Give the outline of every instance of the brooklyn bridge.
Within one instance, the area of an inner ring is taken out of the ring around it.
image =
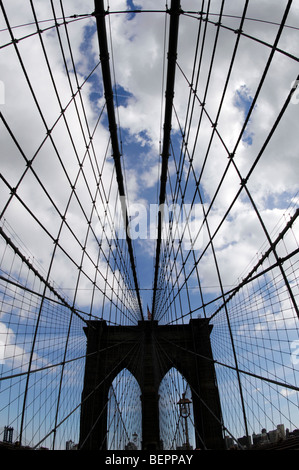
[[[235,0],[172,0],[164,2],[123,0],[2,0],[0,27],[0,138],[1,144],[0,215],[0,449],[193,451],[201,450],[299,449],[299,322],[298,299],[299,227],[298,222],[299,0]]]

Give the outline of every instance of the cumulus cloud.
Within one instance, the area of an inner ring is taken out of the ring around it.
[[[63,286],[74,285],[77,273],[66,253],[80,266],[82,253],[78,247],[88,247],[88,256],[84,258],[86,272],[84,288],[88,287],[98,256],[97,242],[103,235],[101,220],[105,215],[105,197],[116,200],[117,188],[113,173],[113,161],[107,147],[109,139],[105,118],[98,125],[91,144],[89,138],[104,102],[99,69],[87,83],[83,83],[98,59],[98,44],[94,17],[68,23],[67,28],[72,49],[71,56],[64,27],[60,26],[59,31],[66,57],[61,54],[56,28],[41,34],[61,102],[57,98],[35,24],[13,30],[16,38],[35,33],[16,45],[24,63],[34,94],[30,90],[13,45],[1,49],[1,80],[5,85],[5,103],[1,110],[20,147],[16,146],[4,125],[1,131],[2,147],[2,164],[6,183],[1,179],[1,210],[5,209],[12,188],[18,188],[4,212],[6,217],[44,266],[49,266],[53,252],[53,240],[59,239],[62,250],[58,249],[50,274]],[[213,50],[221,1],[214,1],[211,5],[209,20],[214,23],[202,23],[199,46],[204,44],[200,66],[198,54],[195,71],[199,70],[196,99],[189,87],[192,77],[199,22],[195,17],[181,15],[177,62],[186,75],[177,70],[174,102],[176,114],[173,118],[173,136],[180,135],[179,123],[187,125],[189,150],[192,154],[194,174],[199,178],[206,208],[214,200],[207,220],[211,234],[216,229],[240,188],[240,177],[245,178],[258,155],[284,103],[297,72],[297,62],[277,50],[251,115],[245,134],[238,139],[272,48],[245,36],[241,37],[216,128],[210,126],[217,116],[237,37],[233,31],[238,29],[243,11],[241,3],[226,2],[214,57]],[[119,92],[117,114],[122,131],[123,159],[130,202],[157,203],[164,102],[167,41],[169,18],[167,14],[149,13],[130,15],[120,13],[107,16],[111,65]],[[298,106],[290,104],[284,116],[247,183],[250,192],[267,227],[274,227],[298,187],[298,166],[296,134]],[[217,257],[226,284],[233,284],[266,238],[243,189],[214,241]],[[280,23],[285,7],[284,2],[250,1],[243,32],[271,45],[275,39],[279,26],[254,20],[265,20]],[[13,26],[33,22],[33,14],[28,3],[5,1],[4,5]],[[280,48],[290,54],[296,54],[297,29],[286,28],[279,43]],[[64,4],[64,16],[93,12],[93,2],[84,0]],[[215,285],[214,261],[209,249],[201,264],[201,273],[207,284]],[[40,20],[51,18],[54,14],[46,2],[36,2],[36,14]],[[287,19],[288,26],[296,25],[298,5],[295,1]],[[126,9],[128,3],[118,0],[109,6],[111,12]],[[11,39],[2,18],[1,43],[9,43]],[[156,1],[148,0],[141,3],[144,10],[157,8]],[[181,5],[185,11],[194,10],[194,2],[185,0]],[[176,177],[176,167],[170,160],[170,177]],[[192,117],[187,114],[189,98],[194,105]],[[228,152],[234,152],[234,164],[228,165]],[[100,190],[96,185],[99,171],[102,175]],[[33,160],[31,171],[24,157]],[[63,12],[56,6],[56,15],[61,18]],[[78,93],[77,80],[84,85]],[[104,273],[105,263],[97,268]],[[209,80],[210,63],[213,57],[213,63]],[[182,182],[188,173],[183,172]]]

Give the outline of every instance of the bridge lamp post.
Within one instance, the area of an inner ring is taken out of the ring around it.
[[[186,439],[186,443],[185,444],[187,450],[191,449],[191,447],[189,441],[188,424],[187,420],[190,415],[190,407],[191,401],[187,398],[186,397],[184,392],[181,399],[176,403],[179,405],[180,415],[183,419],[185,424],[185,428],[184,430]]]

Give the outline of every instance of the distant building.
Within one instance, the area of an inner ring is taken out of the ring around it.
[[[268,442],[269,440],[268,434],[265,428],[263,430],[262,428],[261,435],[261,443],[264,444]]]
[[[233,438],[229,436],[225,436],[224,441],[225,439],[225,445],[227,450],[228,450],[234,447],[234,442]]]
[[[177,445],[176,450],[193,450],[193,447],[191,445],[187,445],[185,442],[182,446],[178,446]]]
[[[279,438],[285,439],[286,438],[286,434],[284,424],[279,424],[278,426],[277,424],[278,435],[279,433]]]
[[[269,431],[268,435],[270,443],[274,443],[278,441],[278,432],[276,428],[275,430],[273,430]]]
[[[126,445],[125,446],[125,450],[137,450],[137,447],[135,443],[131,442],[130,442]]]
[[[264,428],[262,429],[260,434],[257,434],[253,433],[252,437],[254,447],[255,446],[263,446],[271,444],[277,444],[281,443],[289,438],[292,433],[289,432],[289,429],[285,429],[285,428],[284,424],[279,424],[276,429],[275,429],[268,431]]]
[[[253,445],[258,445],[260,444],[262,440],[262,436],[260,432],[260,434],[257,434],[253,433],[252,437]]]
[[[79,445],[75,444],[72,440],[70,440],[66,442],[66,450],[77,450],[78,446]]]
[[[250,448],[251,444],[251,436],[244,436],[240,438],[239,437],[238,441],[241,447],[242,446],[244,448]]]
[[[6,426],[4,427],[3,442],[11,444],[13,441],[13,433],[14,429],[12,427]]]

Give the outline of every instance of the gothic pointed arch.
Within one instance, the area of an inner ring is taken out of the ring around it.
[[[115,377],[110,387],[108,394],[107,430],[107,450],[140,450],[142,439],[142,418],[141,395],[141,390],[137,380],[132,372],[127,368],[123,368]]]
[[[175,367],[171,367],[164,376],[159,387],[159,419],[161,444],[164,449],[175,450],[188,450],[196,447],[192,393],[190,386],[184,377]],[[189,413],[186,417],[182,416],[180,404],[182,397],[188,399]]]

